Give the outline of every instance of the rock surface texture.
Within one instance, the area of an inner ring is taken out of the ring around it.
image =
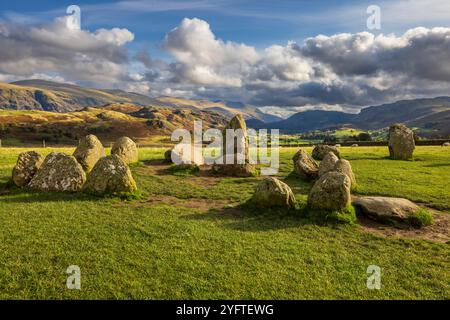
[[[53,152],[46,157],[42,165],[30,182],[28,186],[33,189],[46,192],[54,191],[61,192],[65,191],[70,192],[75,192],[81,190],[86,180],[86,175],[82,167],[73,156],[67,155],[66,154]]]
[[[329,211],[345,209],[351,202],[350,188],[351,184],[350,179],[345,175],[341,173],[332,171],[325,174],[316,181],[308,196],[308,204],[310,208],[320,210],[325,210]]]
[[[80,141],[79,145],[74,152],[73,155],[82,166],[85,171],[90,171],[95,165],[98,160],[103,157],[106,156],[104,147],[98,138],[94,135],[88,135]]]
[[[118,156],[127,164],[135,163],[138,162],[138,152],[137,147],[134,141],[127,137],[120,137],[114,144],[111,150],[111,154],[117,155]]]
[[[353,197],[353,203],[355,207],[360,208],[363,214],[372,219],[379,221],[393,220],[398,221],[406,221],[410,215],[419,211],[420,207],[407,199],[399,198],[382,197],[372,196],[365,197]]]
[[[323,160],[323,159],[328,152],[333,152],[339,159],[340,157],[340,152],[336,146],[332,146],[319,144],[320,145],[315,146],[312,152],[312,157],[316,160]]]
[[[305,179],[308,180],[314,179],[318,176],[318,172],[319,166],[313,158],[304,150],[300,149],[292,158],[294,166],[294,171],[299,175]]]
[[[29,183],[41,166],[44,160],[44,159],[38,152],[32,151],[22,152],[19,156],[15,166],[12,172],[12,178],[15,184],[20,187],[26,186]]]
[[[412,130],[401,124],[394,124],[389,129],[389,142],[388,142],[390,157],[391,159],[400,160],[407,160],[413,158],[413,152],[415,148],[414,134]]]
[[[104,157],[100,159],[89,174],[84,189],[86,192],[97,195],[104,195],[108,194],[132,192],[137,191],[136,183],[127,164],[122,159],[116,155],[109,155],[111,156]]]
[[[251,200],[256,206],[268,208],[273,207],[277,207],[294,208],[296,201],[294,195],[290,187],[286,184],[278,179],[273,177],[269,177],[261,181],[257,186],[254,194]]]

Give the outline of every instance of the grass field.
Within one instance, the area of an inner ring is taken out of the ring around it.
[[[222,178],[206,176],[185,176],[170,174],[156,161],[163,158],[164,149],[140,149],[140,164],[131,168],[144,198],[140,200],[101,199],[79,194],[45,194],[13,190],[0,196],[0,298],[29,299],[98,299],[334,299],[450,299],[450,244],[414,239],[378,236],[358,226],[327,226],[314,224],[296,212],[256,211],[240,207],[251,195],[259,178]],[[354,193],[399,196],[426,204],[448,215],[450,210],[450,149],[439,147],[417,147],[414,161],[394,161],[387,159],[387,147],[360,147],[355,148],[341,148],[343,157],[351,162],[358,181]],[[291,158],[297,149],[284,147],[281,151],[280,175],[291,186],[299,203],[304,204],[311,185],[293,176]],[[0,184],[5,185],[19,153],[25,149],[4,149],[0,150]],[[67,290],[66,285],[68,265],[78,265],[81,269],[82,290]],[[366,286],[368,265],[378,265],[382,268],[381,290],[369,290]],[[41,148],[43,155],[54,150]],[[68,153],[74,149],[57,149]]]

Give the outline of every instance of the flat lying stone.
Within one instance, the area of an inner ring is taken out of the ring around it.
[[[360,208],[363,214],[372,219],[379,221],[393,220],[402,222],[407,220],[410,215],[419,211],[420,207],[407,199],[386,197],[369,196],[365,197],[353,197],[353,205],[358,208]]]

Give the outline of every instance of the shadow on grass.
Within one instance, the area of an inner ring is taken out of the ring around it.
[[[432,164],[424,165],[423,167],[437,168],[440,167],[450,167],[450,163],[443,163],[439,164]]]
[[[184,219],[193,220],[215,221],[220,220],[222,221],[225,228],[241,231],[266,231],[293,228],[296,227],[313,224],[305,215],[304,208],[287,210],[285,209],[260,209],[253,207],[246,203],[244,204],[231,208],[211,209],[204,213],[198,213],[184,216]]]
[[[3,195],[0,191],[0,201],[4,203],[31,203],[54,202],[93,201],[98,201],[104,199],[104,198],[94,196],[90,195],[80,192],[76,193],[60,192],[47,192],[49,193],[35,191],[26,189],[13,188],[15,189],[3,190]]]
[[[305,180],[294,172],[289,173],[284,179],[281,179],[290,186],[293,190],[295,194],[302,194],[307,195],[312,187],[315,181],[316,180],[307,181]]]
[[[217,209],[211,209],[204,213],[200,213],[184,216],[184,219],[194,220],[215,221],[219,220],[223,222],[221,225],[225,228],[240,231],[248,231],[252,232],[259,231],[270,231],[301,227],[311,225],[322,226],[326,225],[332,228],[338,228],[344,224],[338,222],[321,220],[317,218],[313,218],[307,208],[305,203],[300,203],[295,209],[275,208],[260,208],[256,207],[249,202],[233,207]]]

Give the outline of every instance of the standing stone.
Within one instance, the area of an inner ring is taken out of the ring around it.
[[[126,192],[133,192],[137,190],[136,183],[127,164],[122,159],[116,155],[111,155],[102,158],[98,161],[88,176],[87,181],[84,187],[85,192],[96,195],[102,195]]]
[[[61,191],[75,192],[81,190],[86,180],[86,175],[82,167],[73,156],[71,156],[61,153],[51,152],[45,159],[42,165],[28,185],[30,188],[46,192],[54,191],[58,192]]]
[[[251,202],[257,206],[269,208],[270,207],[280,207],[291,208],[295,207],[296,200],[293,193],[291,189],[288,185],[274,177],[268,177],[261,181],[257,186],[254,194],[251,200]]]
[[[308,196],[308,206],[313,209],[331,211],[344,209],[350,204],[351,200],[350,190],[351,184],[350,179],[345,175],[341,173],[332,171],[325,174],[318,179],[312,188]]]
[[[98,160],[103,157],[106,156],[104,148],[102,144],[98,138],[94,135],[88,135],[81,140],[73,155],[82,166],[85,171],[90,171],[95,165]]]
[[[339,159],[338,158],[333,152],[328,152],[324,157],[319,166],[318,173],[319,177],[325,174],[326,173],[334,170],[335,165]]]
[[[249,151],[247,130],[245,121],[242,115],[239,114],[232,118],[222,132],[223,136],[223,144],[222,148],[223,164],[214,164],[212,168],[213,172],[225,175],[244,177],[254,175],[255,170],[255,166],[249,163]],[[227,144],[233,142],[232,140],[227,143],[227,138],[226,133],[227,129],[235,130],[236,137],[234,137],[233,150],[229,153],[227,153]],[[227,164],[227,155],[232,157],[232,163]],[[242,151],[239,158],[238,157],[238,150]],[[240,135],[236,130],[241,130]],[[243,159],[239,164],[239,159]]]
[[[333,152],[339,159],[340,157],[340,152],[336,146],[332,146],[319,144],[320,145],[315,146],[312,152],[312,157],[316,160],[322,160],[328,152]]]
[[[413,131],[408,128],[402,124],[393,124],[389,129],[389,148],[390,158],[398,160],[407,160],[412,158],[415,147],[414,135]]]
[[[12,172],[12,178],[15,184],[20,187],[26,186],[29,183],[41,166],[44,160],[44,159],[38,152],[32,151],[22,152],[19,156],[16,164]]]
[[[356,179],[352,169],[352,167],[349,161],[344,159],[339,159],[335,164],[333,171],[339,172],[344,174],[347,175],[351,182],[352,187],[353,186],[356,185]]]
[[[111,151],[111,154],[114,154],[118,156],[127,164],[134,163],[138,162],[138,150],[136,145],[134,141],[127,137],[120,137],[114,144]]]
[[[316,178],[318,174],[318,169],[319,167],[315,160],[311,158],[305,150],[299,149],[297,153],[292,158],[294,166],[294,171],[299,175],[307,180],[310,180]]]

